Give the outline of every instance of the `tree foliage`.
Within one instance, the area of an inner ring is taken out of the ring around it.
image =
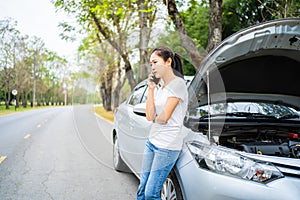
[[[8,109],[15,97],[18,108],[21,105],[26,108],[29,101],[32,105],[30,106],[39,105],[61,104],[63,101],[63,93],[62,82],[67,83],[70,70],[67,69],[67,60],[58,56],[57,54],[48,50],[45,46],[44,42],[39,38],[35,37],[23,36],[16,28],[16,22],[11,19],[5,19],[0,21],[0,33],[1,37],[0,48],[0,90],[1,88],[0,102],[4,101],[7,109]],[[10,92],[15,89],[18,91],[18,94],[14,97]]]
[[[258,23],[270,20],[292,17],[300,17],[300,2],[292,0],[224,0],[223,9],[223,39],[238,31],[242,29]]]
[[[128,90],[132,90],[136,83],[147,77],[150,70],[148,66],[149,58],[149,53],[153,47],[161,45],[168,46],[182,57],[185,75],[194,75],[199,66],[201,61],[206,55],[213,48],[224,38],[246,27],[269,20],[287,17],[299,17],[300,2],[293,0],[165,0],[160,1],[148,0],[51,0],[57,9],[75,17],[78,27],[65,22],[59,23],[62,30],[61,38],[68,41],[74,41],[78,32],[82,40],[78,52],[78,60],[76,64],[83,71],[73,71],[68,60],[47,49],[41,39],[21,34],[16,28],[16,22],[9,20],[0,20],[0,100],[5,103],[8,108],[12,103],[13,97],[11,93],[12,88],[19,91],[16,101],[26,107],[29,101],[33,107],[35,101],[37,105],[63,104],[64,95],[71,95],[72,91],[76,91],[72,95],[75,100],[81,103],[86,102],[88,98],[82,98],[80,92],[89,97],[90,91],[79,85],[91,81],[98,86],[96,90],[107,110],[111,110],[118,105],[123,98],[122,87]]]

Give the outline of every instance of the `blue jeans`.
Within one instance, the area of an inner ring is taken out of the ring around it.
[[[137,200],[161,200],[161,194],[160,194],[163,184],[174,165],[179,155],[180,151],[177,151],[159,148],[155,146],[148,140],[146,144],[144,152],[142,168],[142,172],[140,178],[140,184],[138,188],[137,195]]]

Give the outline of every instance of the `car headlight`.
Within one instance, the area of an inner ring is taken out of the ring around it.
[[[199,167],[206,168],[217,173],[236,177],[257,182],[264,183],[272,181],[276,179],[284,177],[283,175],[275,166],[270,163],[258,161],[251,159],[245,157],[239,154],[234,150],[215,145],[210,145],[202,143],[197,141],[189,142],[188,141],[187,145],[190,152],[193,156],[196,161],[199,165]]]

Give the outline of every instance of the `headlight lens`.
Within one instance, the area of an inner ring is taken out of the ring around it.
[[[200,167],[205,167],[217,173],[232,176],[263,183],[271,181],[283,177],[283,175],[276,167],[269,163],[263,162],[258,162],[254,160],[250,159],[238,154],[237,151],[222,147],[221,146],[204,144],[197,141],[193,141],[188,143],[187,144],[189,150],[193,156]]]

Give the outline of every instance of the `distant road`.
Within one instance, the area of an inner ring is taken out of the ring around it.
[[[138,180],[131,174],[116,172],[112,167],[112,147],[111,136],[112,124],[93,114],[93,105],[84,105],[86,106],[64,107],[50,108],[8,115],[0,117],[0,200],[7,200],[84,200],[131,200],[135,199],[135,194],[138,184]]]

